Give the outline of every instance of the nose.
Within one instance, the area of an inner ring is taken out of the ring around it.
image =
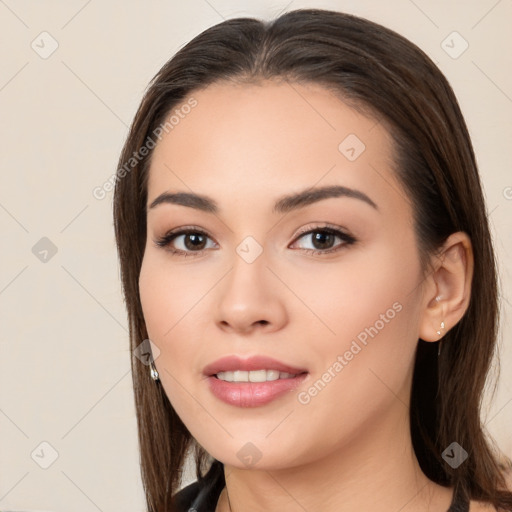
[[[233,263],[233,267],[219,287],[216,299],[216,323],[219,328],[227,332],[236,332],[240,334],[249,334],[253,331],[272,332],[281,329],[288,321],[287,311],[285,306],[286,290],[271,270],[267,266],[267,262],[262,253],[253,263],[248,263],[236,254]]]

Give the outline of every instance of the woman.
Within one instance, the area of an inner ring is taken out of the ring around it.
[[[114,201],[115,227],[133,351],[147,355],[132,360],[143,480],[149,510],[274,511],[375,511],[512,510],[512,498],[499,457],[483,434],[479,406],[496,339],[498,312],[495,264],[480,181],[469,135],[454,94],[443,75],[423,52],[398,34],[367,20],[331,11],[297,9],[269,23],[247,18],[229,20],[203,32],[178,52],[156,75],[140,106],[120,158]],[[195,454],[198,481],[177,492],[187,454]]]

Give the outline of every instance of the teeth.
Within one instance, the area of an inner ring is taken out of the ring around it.
[[[284,372],[280,372],[276,370],[266,370],[244,371],[231,371],[219,372],[216,376],[221,380],[229,382],[263,382],[281,379],[291,378],[295,376],[294,374]]]

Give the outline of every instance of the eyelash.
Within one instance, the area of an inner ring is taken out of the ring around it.
[[[335,227],[336,226],[326,225],[325,226],[307,227],[299,232],[293,243],[306,235],[319,232],[333,235],[341,239],[343,242],[333,248],[324,250],[318,249],[300,249],[308,254],[317,255],[323,255],[336,252],[347,246],[352,245],[357,241],[354,237]],[[209,249],[203,249],[196,251],[185,251],[178,249],[168,248],[173,240],[182,235],[197,234],[210,238],[206,232],[201,229],[192,227],[181,228],[177,231],[172,231],[155,240],[156,247],[165,248],[174,255],[189,257],[199,256]]]

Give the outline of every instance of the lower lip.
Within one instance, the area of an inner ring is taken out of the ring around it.
[[[284,379],[278,379],[274,381],[258,382],[229,382],[221,380],[214,376],[207,377],[208,383],[211,391],[217,398],[228,404],[240,407],[255,407],[264,405],[294,389],[302,383],[308,374],[304,373],[295,377]]]

